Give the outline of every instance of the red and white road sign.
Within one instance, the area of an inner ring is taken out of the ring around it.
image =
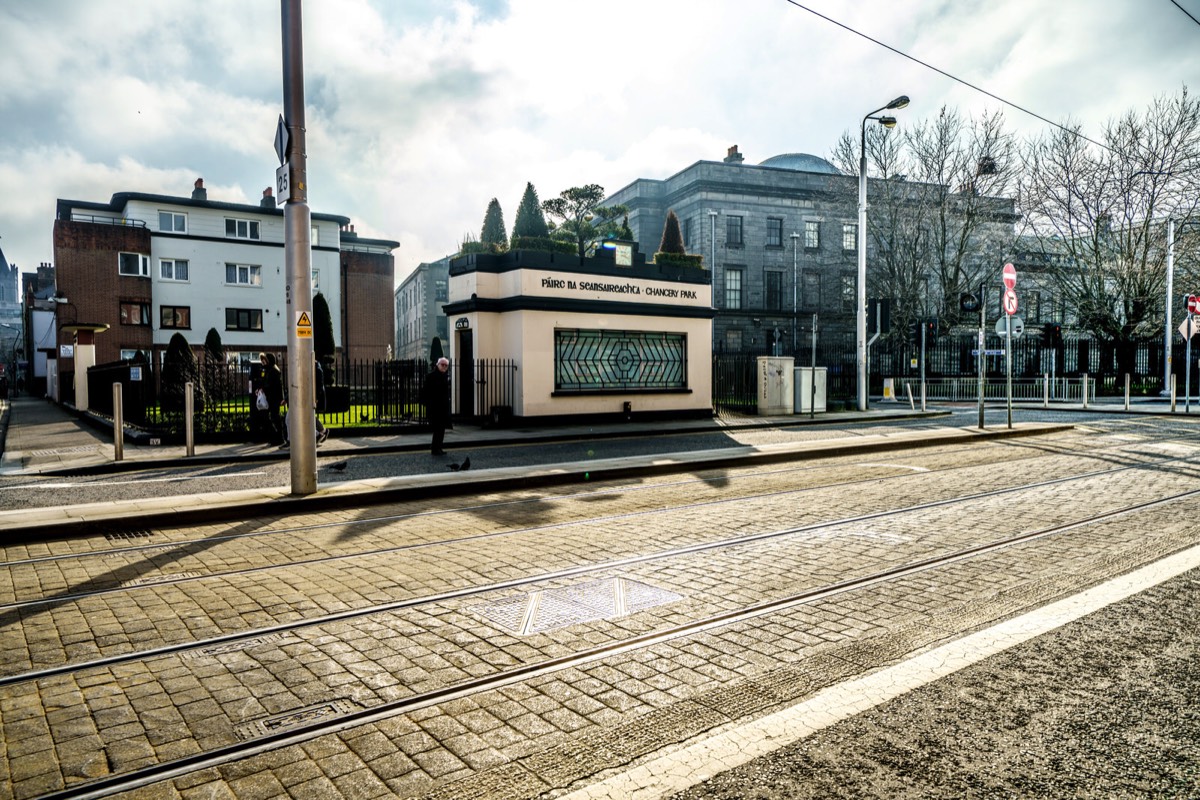
[[[1010,291],[1015,288],[1016,280],[1016,272],[1012,263],[1007,263],[1003,268],[1002,275],[1003,285]],[[1011,314],[1015,312],[1007,312]]]
[[[1188,295],[1187,300],[1187,309],[1190,314],[1200,314],[1200,297],[1193,295]]]
[[[1003,298],[1003,305],[1005,313],[1011,316],[1017,312],[1018,308],[1018,301],[1017,296],[1014,290],[1010,288],[1005,291]]]

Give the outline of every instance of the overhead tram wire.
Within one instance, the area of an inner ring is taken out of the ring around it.
[[[784,0],[786,2],[907,59],[1006,105],[1033,117],[1065,132],[1076,136],[1105,150],[1112,151],[1108,146],[1084,135],[1078,131],[1066,127],[1034,112],[921,60],[810,8],[795,0]]]
[[[1195,17],[1176,0],[1170,0],[1170,2],[1178,8],[1194,22],[1198,25],[1200,25],[1200,20]]]

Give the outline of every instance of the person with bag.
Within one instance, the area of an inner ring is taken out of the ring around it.
[[[438,360],[435,367],[427,376],[422,385],[420,399],[426,410],[426,418],[432,430],[431,455],[444,455],[443,442],[445,431],[450,425],[450,389],[448,372],[449,360],[443,357]]]
[[[280,446],[286,443],[286,435],[280,411],[283,400],[283,387],[282,374],[274,354],[260,352],[260,363],[263,368],[263,375],[260,396],[256,398],[256,404],[261,410],[264,400],[267,406],[265,411],[268,435],[270,444]]]

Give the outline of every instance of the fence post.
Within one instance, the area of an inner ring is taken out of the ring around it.
[[[185,382],[184,415],[186,450],[186,455],[190,457],[195,455],[194,430],[194,407],[193,382]]]
[[[1081,388],[1082,396],[1082,405],[1083,409],[1088,409],[1088,384],[1089,376],[1086,372],[1082,374]]]
[[[1171,413],[1175,413],[1176,409],[1176,376],[1173,372],[1170,376],[1170,407]]]
[[[1127,372],[1125,375],[1124,400],[1124,410],[1129,412],[1130,408],[1131,375]]]
[[[112,385],[113,401],[113,411],[114,457],[115,462],[123,460],[123,384],[115,381]]]
[[[1043,373],[1044,391],[1043,404],[1043,408],[1048,408],[1050,392],[1050,380],[1049,373]]]

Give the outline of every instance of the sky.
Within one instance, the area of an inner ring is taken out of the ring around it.
[[[1101,139],[1105,123],[1184,89],[1200,92],[1200,22],[1200,0],[981,0],[610,0],[602,3],[544,0],[303,0],[302,10],[310,210],[350,217],[359,235],[396,241],[396,283],[420,263],[452,254],[467,233],[478,237],[489,199],[498,198],[509,230],[527,181],[544,201],[570,187],[597,183],[611,193],[639,178],[665,178],[700,160],[720,160],[734,144],[752,165],[784,152],[805,152],[829,158],[841,134],[857,131],[863,116],[903,93],[912,99],[899,124],[934,118],[945,105],[969,117],[1002,111],[1010,128],[1029,137],[1051,130],[1048,124],[823,19],[823,15],[1054,122],[1077,122],[1089,138]],[[264,0],[0,0],[0,251],[25,272],[53,259],[52,229],[57,199],[107,202],[117,191],[189,196],[195,179],[204,178],[210,200],[256,204],[274,182],[276,122],[283,108],[280,2]]]

